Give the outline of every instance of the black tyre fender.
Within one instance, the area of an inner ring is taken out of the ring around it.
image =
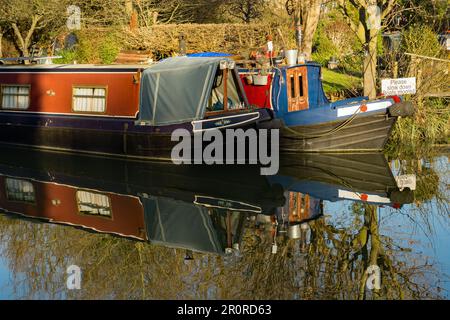
[[[391,192],[390,194],[390,198],[391,202],[401,204],[409,204],[414,202],[414,192],[408,188],[406,188],[402,191],[398,190],[398,189]]]

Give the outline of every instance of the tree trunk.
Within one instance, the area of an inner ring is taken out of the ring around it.
[[[130,18],[133,12],[133,1],[131,0],[125,0],[125,9],[126,13],[128,16]]]
[[[302,48],[302,52],[304,53],[307,60],[311,60],[312,48],[314,35],[316,31],[320,17],[321,8],[322,0],[311,0],[305,2],[304,6],[302,11],[304,12],[303,19],[303,31]]]
[[[364,78],[364,95],[370,98],[376,98],[377,70],[377,38],[380,26],[374,27],[378,24],[375,22],[379,19],[383,20],[391,12],[398,1],[396,0],[387,0],[383,1],[384,6],[380,17],[374,16],[380,13],[378,10],[368,10],[371,4],[376,4],[376,1],[365,1],[361,0],[355,1],[339,0],[338,3],[343,15],[351,29],[355,32],[361,42],[366,48],[366,55],[364,59],[364,68],[363,72]],[[359,12],[359,16],[358,21],[355,21],[352,13],[351,15],[351,8]],[[370,26],[367,22],[367,14],[369,14],[368,20],[371,21]],[[373,23],[374,24],[370,30],[369,29]]]
[[[364,226],[368,229],[370,237],[370,253],[364,257],[364,268],[366,271],[369,266],[378,266],[378,261],[379,257],[383,250],[382,250],[378,227],[377,206],[373,205],[366,205],[364,212]],[[368,277],[367,270],[363,276],[361,280],[360,287],[359,300],[365,300],[366,296],[366,289]],[[375,287],[374,294],[376,296],[378,296],[379,291]],[[365,247],[367,250],[367,245]]]
[[[1,58],[3,57],[2,46],[3,32],[4,31],[0,30],[0,58]]]
[[[367,47],[366,54],[364,60],[364,70],[363,74],[364,82],[364,95],[372,99],[376,98],[377,61],[377,37],[375,32],[370,32],[368,39],[366,41]]]
[[[22,35],[16,23],[12,23],[11,26],[14,32],[19,48],[21,52],[23,57],[29,57],[29,48],[31,44],[33,34],[37,27],[37,25],[41,18],[41,16],[36,15],[32,17],[32,22],[30,27],[26,34],[25,39]],[[25,61],[26,65],[30,61]]]

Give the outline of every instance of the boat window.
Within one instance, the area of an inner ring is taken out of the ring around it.
[[[287,84],[288,108],[288,112],[294,112],[307,109],[309,108],[308,103],[308,88],[307,67],[299,67],[286,70]]]
[[[295,79],[293,75],[291,75],[290,78],[290,84],[291,94],[291,98],[295,98],[296,97],[295,90]]]
[[[244,107],[244,103],[239,94],[238,88],[236,84],[236,79],[233,71],[229,70],[218,70],[213,86],[208,106],[207,111],[218,111],[234,110],[239,109]],[[226,110],[224,105],[225,85],[225,77],[226,79],[226,87],[227,105]]]
[[[224,109],[223,99],[224,95],[224,74],[223,70],[218,70],[213,84],[210,100],[207,111],[223,111]]]
[[[231,110],[239,109],[244,107],[244,103],[243,100],[241,100],[236,82],[237,80],[233,71],[231,70],[230,69],[227,83],[228,105],[228,109]]]
[[[91,215],[96,216],[107,217],[112,218],[112,212],[110,200],[108,196],[104,194],[94,192],[84,191],[77,191],[76,197],[77,199],[78,209],[81,214]]]
[[[29,108],[30,98],[30,85],[1,85],[1,109],[14,109],[25,110]]]
[[[105,87],[87,87],[82,86],[78,87],[73,87],[73,111],[78,112],[103,113],[106,111],[106,97],[107,91]]]
[[[6,178],[5,182],[6,186],[6,191],[7,199],[11,201],[25,202],[30,203],[35,203],[35,193],[33,185],[31,182],[24,180],[10,178]]]
[[[299,82],[299,96],[302,97],[304,96],[303,83],[303,78],[302,74],[299,74],[298,78]]]

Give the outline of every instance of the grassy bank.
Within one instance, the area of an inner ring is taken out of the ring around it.
[[[394,129],[388,144],[389,149],[396,148],[400,144],[408,145],[411,148],[415,149],[416,146],[443,144],[450,144],[450,110],[448,102],[448,99],[442,99],[430,98],[425,100],[423,106],[419,106],[415,103],[415,115],[412,117],[399,119]]]
[[[354,96],[358,94],[362,89],[361,82],[361,78],[351,75],[342,73],[325,68],[322,68],[322,75],[323,79],[322,81],[324,90],[327,96],[338,97]]]
[[[393,131],[389,142],[387,146],[388,150],[395,149],[400,145],[407,145],[415,150],[415,146],[431,145],[440,144],[450,144],[450,111],[448,99],[428,98],[424,100],[423,104],[418,103],[416,97],[407,97],[414,103],[416,112],[413,117],[399,119]],[[323,68],[323,84],[324,90],[328,97],[333,100],[362,95],[362,91],[361,78],[325,68]]]

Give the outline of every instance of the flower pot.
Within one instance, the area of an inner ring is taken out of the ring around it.
[[[268,76],[266,75],[253,75],[253,84],[259,86],[264,86],[268,84]]]
[[[245,76],[246,83],[249,85],[253,84],[253,77],[250,75],[246,75],[248,76]]]

